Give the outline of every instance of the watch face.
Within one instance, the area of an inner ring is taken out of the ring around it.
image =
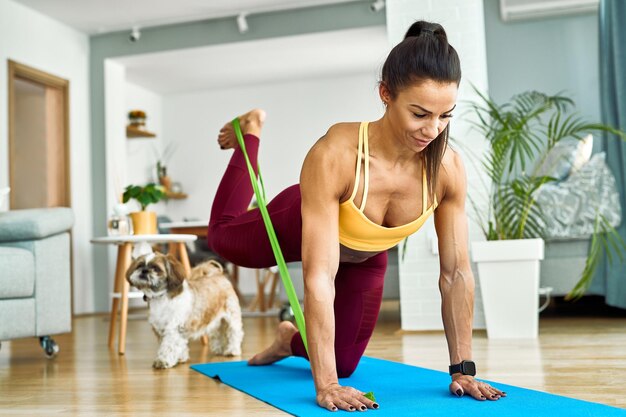
[[[463,362],[462,363],[462,373],[466,375],[475,376],[476,374],[476,370],[475,363],[470,361],[465,361]]]

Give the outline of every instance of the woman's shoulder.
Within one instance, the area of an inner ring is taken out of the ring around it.
[[[337,123],[331,126],[323,137],[322,137],[329,146],[341,147],[352,146],[358,142],[358,137],[360,122],[340,122],[342,123]]]
[[[316,170],[319,168],[330,169],[336,175],[342,178],[350,173],[353,168],[357,156],[359,123],[338,123],[331,126],[328,130],[312,147],[307,154],[303,167]]]
[[[448,146],[445,151],[441,162],[441,166],[438,184],[444,196],[449,191],[453,191],[460,185],[464,186],[466,181],[465,174],[465,170],[462,158],[459,152]]]
[[[338,123],[331,126],[328,130],[313,146],[309,151],[303,164],[300,180],[302,186],[310,183],[311,178],[325,181],[325,188],[335,188],[338,198],[342,198],[350,186],[350,181],[354,175],[354,165],[356,160],[358,148],[358,141],[359,123]]]
[[[358,137],[358,132],[361,122],[340,122],[332,125],[328,128],[327,134],[338,135],[351,135],[356,133]]]
[[[459,152],[449,146],[447,146],[442,159],[441,163],[443,168],[448,171],[452,171],[456,174],[459,170],[463,171],[463,162],[461,156]]]
[[[357,151],[359,124],[358,122],[345,122],[332,125],[324,135],[314,144],[309,153],[318,158],[340,160],[349,159],[355,156]]]

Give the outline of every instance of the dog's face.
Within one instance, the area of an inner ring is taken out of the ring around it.
[[[157,252],[157,253],[141,256],[134,261],[127,271],[126,278],[130,284],[143,292],[148,296],[154,296],[166,293],[172,298],[182,292],[185,273],[183,266],[171,255],[165,255]]]

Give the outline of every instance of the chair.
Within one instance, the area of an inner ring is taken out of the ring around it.
[[[262,313],[264,313],[277,307],[280,307],[280,303],[278,299],[278,283],[280,279],[278,271],[278,267],[274,266],[275,267],[266,268],[262,270],[255,270],[255,274],[257,286],[257,292],[255,296],[245,309],[250,312],[257,310]],[[266,294],[266,288],[269,283],[270,285],[269,292]]]
[[[26,337],[39,337],[41,345],[48,357],[54,357],[58,351],[58,347],[50,335],[71,332],[71,293],[70,230],[74,222],[73,211],[68,208],[43,208],[35,209],[14,210],[0,213],[0,293],[0,341]]]

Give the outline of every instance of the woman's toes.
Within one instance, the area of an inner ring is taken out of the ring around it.
[[[260,133],[262,129],[265,120],[266,114],[264,110],[260,109],[254,109],[239,117],[243,134],[251,134],[260,137]]]

